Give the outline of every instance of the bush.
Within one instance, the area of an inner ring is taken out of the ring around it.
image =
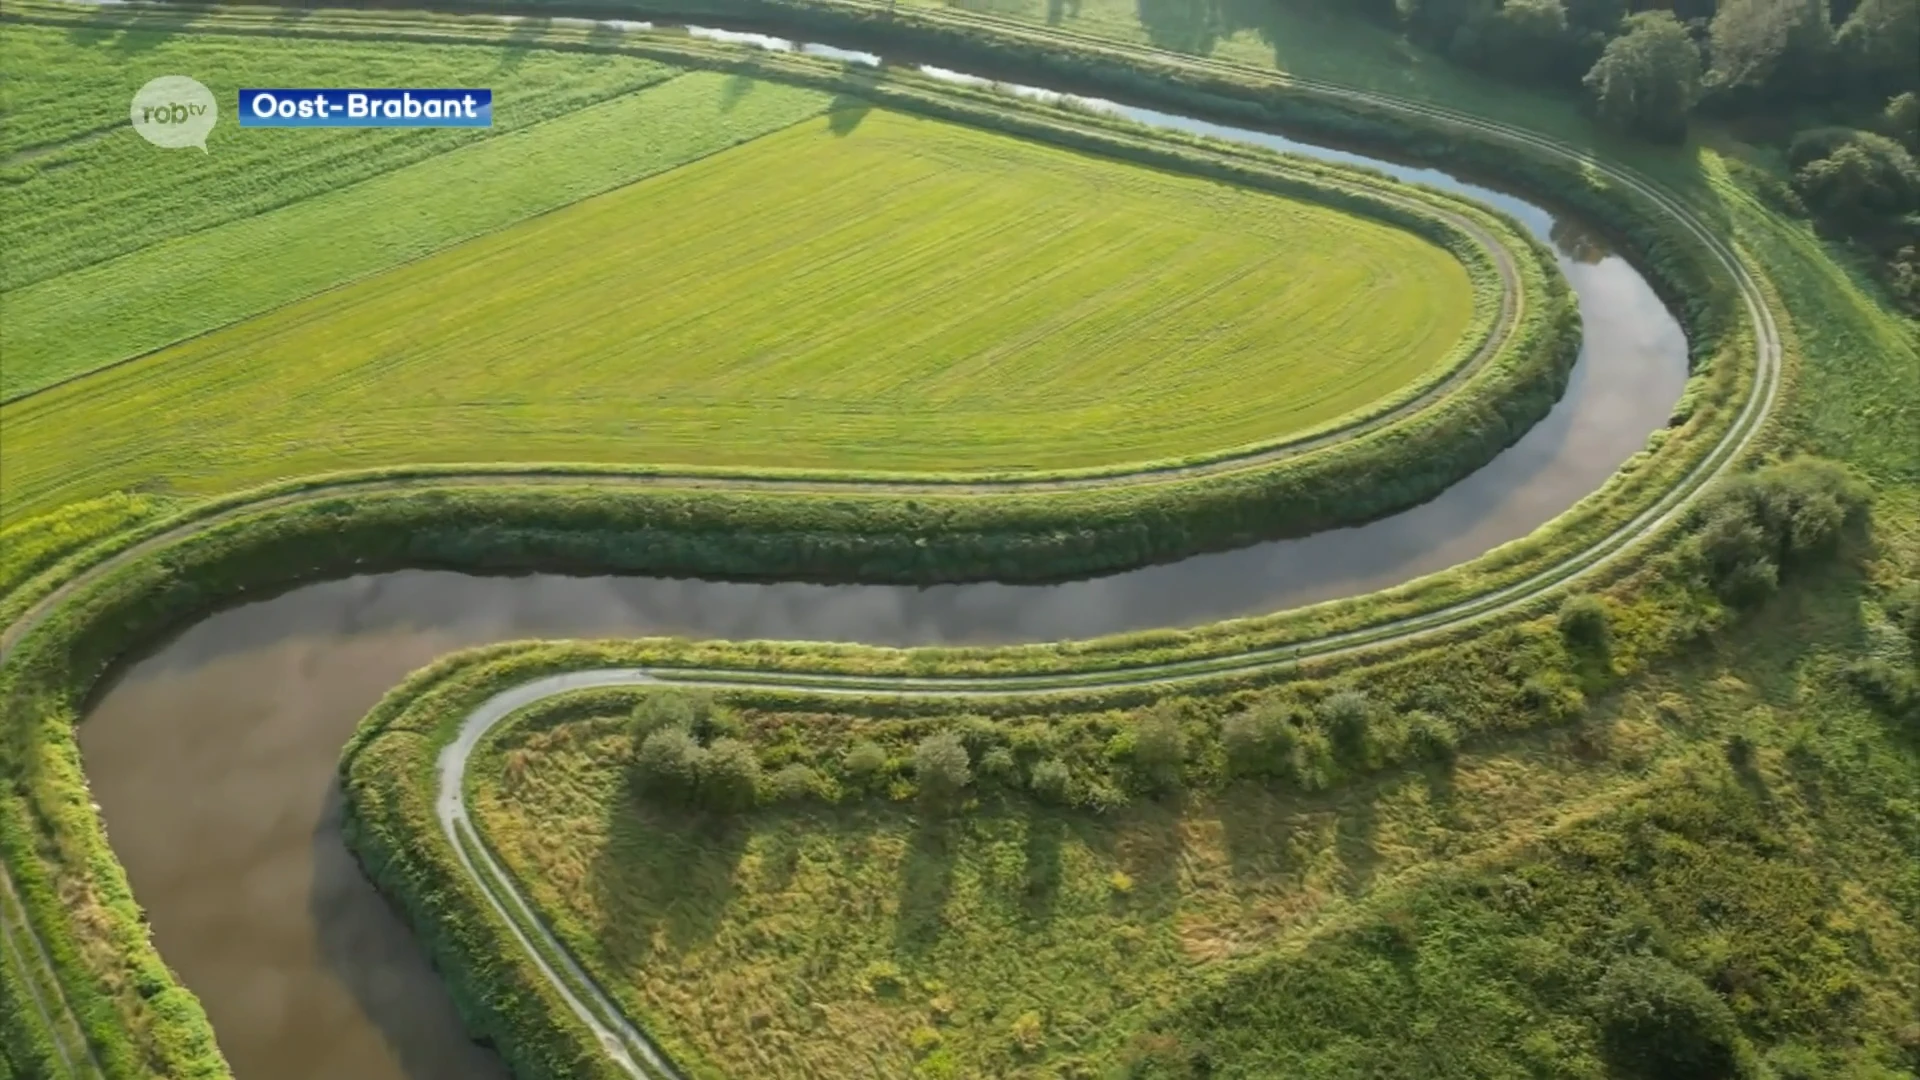
[[[1417,756],[1431,760],[1450,761],[1456,756],[1458,743],[1458,734],[1454,727],[1444,719],[1423,710],[1416,710],[1406,715],[1408,743]]]
[[[740,812],[754,806],[761,777],[761,769],[757,756],[750,745],[738,739],[724,737],[714,741],[707,749],[699,771],[701,802],[709,808],[720,812]]]
[[[1727,601],[1742,604],[1755,602],[1774,591],[1784,569],[1796,567],[1833,548],[1846,526],[1857,519],[1870,500],[1864,486],[1841,465],[1813,458],[1801,458],[1729,480],[1705,497],[1692,513],[1693,544],[1708,582]]]
[[[678,727],[662,727],[646,735],[635,753],[636,778],[642,791],[650,796],[683,803],[691,801],[699,787],[707,753],[686,729]]]
[[[1303,791],[1318,792],[1331,787],[1337,778],[1335,761],[1332,744],[1324,732],[1314,729],[1305,729],[1295,738],[1289,758],[1288,773],[1291,780]]]
[[[1901,718],[1915,711],[1917,693],[1914,673],[1881,658],[1875,657],[1856,661],[1845,670],[1848,680],[1861,695],[1877,710],[1890,717]]]
[[[1019,773],[1018,763],[1011,750],[1002,746],[996,746],[986,751],[980,758],[980,774],[1001,784],[1013,784],[1017,782]]]
[[[655,731],[671,728],[692,732],[697,716],[695,702],[687,693],[677,690],[657,690],[645,694],[635,706],[631,715],[630,730],[637,746]]]
[[[1343,690],[1333,694],[1320,703],[1317,712],[1324,729],[1340,752],[1351,757],[1359,757],[1364,753],[1368,731],[1372,716],[1372,705],[1364,693],[1357,690]]]
[[[1286,772],[1288,755],[1293,746],[1295,731],[1284,706],[1277,703],[1261,703],[1244,712],[1231,715],[1222,724],[1221,739],[1229,770],[1237,774],[1253,776],[1277,776]]]
[[[1171,790],[1179,785],[1186,752],[1186,739],[1176,709],[1169,705],[1160,705],[1147,712],[1138,722],[1134,733],[1133,760],[1136,771],[1150,789],[1160,791]]]
[[[1603,976],[1596,992],[1596,1010],[1608,1058],[1622,1075],[1647,1080],[1717,1080],[1747,1076],[1750,1072],[1749,1054],[1738,1031],[1730,1006],[1696,977],[1657,957],[1636,956],[1615,962]]]
[[[917,745],[914,752],[914,772],[921,796],[932,804],[949,804],[972,780],[968,751],[958,736],[950,732],[941,732],[924,737]]]
[[[1057,759],[1050,758],[1041,761],[1033,767],[1029,780],[1029,786],[1035,797],[1046,803],[1058,806],[1068,806],[1072,800],[1072,790],[1071,772],[1065,764]]]
[[[842,767],[849,780],[858,785],[871,788],[880,783],[889,769],[889,757],[883,748],[870,740],[860,740],[849,747],[842,760]]]
[[[769,794],[773,800],[783,802],[799,802],[818,794],[822,788],[822,780],[818,772],[805,764],[796,762],[785,766],[773,773],[768,782]]]
[[[1590,594],[1580,594],[1567,597],[1558,611],[1557,623],[1560,634],[1571,651],[1603,654],[1607,651],[1610,639],[1610,623],[1608,610],[1600,598]]]
[[[1875,219],[1894,218],[1920,206],[1920,168],[1905,148],[1892,139],[1870,132],[1844,128],[1818,128],[1798,134],[1789,146],[1788,159],[1794,171],[1794,187],[1809,208],[1823,217],[1857,226]]]

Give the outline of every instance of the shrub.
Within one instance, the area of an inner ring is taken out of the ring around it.
[[[1657,957],[1635,956],[1615,962],[1600,980],[1596,995],[1596,1011],[1607,1056],[1621,1074],[1646,1080],[1716,1080],[1749,1075],[1748,1055],[1729,1005],[1696,977]]]
[[[980,758],[980,774],[1001,784],[1013,784],[1017,782],[1019,772],[1018,763],[1011,750],[1002,746],[996,746],[986,751]]]
[[[1231,715],[1222,724],[1221,738],[1229,769],[1242,775],[1271,776],[1283,774],[1287,768],[1287,756],[1293,745],[1295,731],[1284,706],[1276,702],[1258,704],[1244,712]]]
[[[871,788],[881,781],[889,767],[889,758],[884,749],[870,740],[860,740],[849,747],[842,760],[842,767],[846,776],[856,784]]]
[[[1372,705],[1364,693],[1357,690],[1342,690],[1331,695],[1320,703],[1317,712],[1324,729],[1340,752],[1351,757],[1358,757],[1364,753],[1368,731],[1372,715]]]
[[[784,802],[796,802],[804,800],[818,793],[822,786],[821,777],[816,770],[802,763],[796,762],[785,766],[773,773],[769,780],[769,793],[774,800]]]
[[[695,702],[684,692],[677,690],[656,690],[645,694],[635,706],[631,715],[630,730],[637,746],[651,734],[662,729],[675,728],[691,732],[696,720]]]
[[[1589,594],[1570,595],[1562,604],[1557,617],[1558,629],[1570,650],[1579,652],[1604,654],[1609,645],[1610,631],[1609,613],[1604,603],[1599,597]]]
[[[1846,525],[1856,520],[1870,501],[1866,489],[1844,466],[1814,458],[1801,458],[1729,480],[1708,495],[1692,513],[1693,541],[1708,582],[1722,597],[1734,603],[1752,603],[1772,592],[1782,573],[1834,548]]]
[[[1458,734],[1454,727],[1445,720],[1423,710],[1417,710],[1407,714],[1406,719],[1409,745],[1417,756],[1433,760],[1451,761],[1457,753]]]
[[[1071,772],[1065,764],[1057,759],[1050,758],[1041,761],[1034,766],[1029,777],[1029,786],[1034,795],[1044,802],[1059,806],[1069,805],[1071,801]]]
[[[1324,732],[1314,729],[1307,729],[1300,732],[1295,739],[1289,756],[1288,773],[1291,780],[1303,791],[1312,792],[1322,791],[1332,786],[1336,778],[1336,770],[1332,744]]]
[[[1877,710],[1891,717],[1899,718],[1913,711],[1917,703],[1914,673],[1881,658],[1874,657],[1853,662],[1845,671],[1848,679],[1857,691]]]
[[[723,737],[714,741],[707,749],[699,771],[701,802],[711,809],[724,812],[737,812],[751,808],[755,801],[761,776],[761,768],[756,754],[746,742],[730,737]]]
[[[1170,706],[1159,706],[1145,713],[1136,726],[1133,750],[1133,760],[1136,771],[1150,789],[1162,791],[1169,790],[1179,785],[1186,752],[1186,738],[1176,710]]]
[[[972,781],[968,752],[958,736],[950,732],[941,732],[924,737],[916,746],[914,752],[914,771],[921,797],[938,805],[949,802]]]
[[[641,742],[635,756],[636,776],[641,790],[648,795],[672,801],[689,802],[698,790],[707,752],[698,744],[689,731],[679,727],[662,727],[648,734]]]
[[[1811,211],[1832,219],[1856,223],[1869,219],[1897,217],[1920,205],[1920,169],[1906,149],[1894,140],[1871,132],[1843,128],[1819,128],[1800,133],[1789,146],[1788,159],[1794,170],[1794,186]]]

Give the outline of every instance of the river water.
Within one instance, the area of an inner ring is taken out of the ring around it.
[[[907,644],[1045,641],[1205,622],[1369,591],[1464,561],[1533,530],[1594,490],[1666,420],[1686,380],[1686,344],[1679,327],[1638,272],[1585,228],[1526,201],[1448,176],[1158,112],[1096,103],[1152,123],[1367,165],[1465,194],[1506,211],[1554,246],[1585,317],[1585,342],[1564,400],[1515,446],[1426,505],[1362,526],[1078,582],[1043,586],[980,584],[926,588],[722,583],[638,578],[478,577],[442,572],[398,572],[317,584],[208,617],[123,671],[82,724],[79,737],[93,792],[164,958],[203,1001],[239,1080],[505,1080],[498,1058],[466,1041],[443,988],[409,933],[359,872],[339,837],[338,751],[361,716],[408,672],[455,648],[513,638],[655,634]]]

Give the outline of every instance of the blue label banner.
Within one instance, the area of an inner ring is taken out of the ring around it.
[[[359,88],[351,89],[242,89],[238,92],[238,119],[242,128],[395,127],[491,127],[492,116],[492,92],[488,89]]]

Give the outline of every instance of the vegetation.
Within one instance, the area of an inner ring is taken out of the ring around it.
[[[9,350],[0,396],[10,399],[265,312],[726,148],[826,111],[831,94],[765,83],[744,97],[728,92],[729,77],[708,71],[677,75],[659,66],[661,82],[519,128],[501,122],[515,137],[460,141],[447,151],[335,188],[323,188],[254,215],[213,221],[207,227],[7,291],[0,321]],[[112,144],[95,140],[35,161],[91,166]],[[144,195],[179,202],[206,179],[193,175]],[[65,96],[28,109],[29,115],[75,109],[79,99]],[[123,166],[136,176],[150,177],[153,164]],[[564,171],[544,167],[558,157],[569,163]],[[88,325],[92,333],[74,336],[73,325]],[[645,130],[645,140],[614,137]]]
[[[1754,1062],[1817,1061],[1816,1071],[1902,1067],[1920,927],[1898,913],[1915,884],[1897,853],[1911,838],[1915,751],[1845,676],[1861,632],[1905,616],[1863,592],[1853,571],[1803,563],[1786,587],[1707,650],[1667,659],[1692,638],[1688,605],[1717,603],[1705,577],[1654,605],[1608,596],[1625,621],[1611,673],[1587,669],[1548,622],[1473,650],[1428,651],[1340,675],[1348,690],[1303,683],[1127,713],[896,716],[877,702],[820,713],[740,701],[737,728],[767,769],[841,761],[894,779],[858,787],[825,777],[829,798],[769,801],[750,813],[691,813],[632,798],[621,764],[623,690],[549,699],[500,730],[474,767],[473,800],[484,833],[565,940],[694,1074],[1040,1075],[1124,1069],[1140,1076],[1346,1076],[1357,1070],[1486,1077],[1554,1067],[1570,1075],[1747,1075]],[[1258,769],[1247,750],[1323,746],[1322,776]],[[1527,682],[1585,680],[1572,708],[1515,709]],[[1168,804],[1142,763],[1171,761],[1176,742],[1189,797]],[[1449,733],[1395,767],[1381,749],[1435,728]],[[1864,753],[1866,787],[1831,800]],[[934,759],[957,770],[925,801]],[[1058,790],[1108,791],[1061,810]],[[1871,943],[1845,949],[1814,942],[1847,933]],[[1014,758],[1011,773],[984,767],[997,754]]]
[[[294,475],[403,461],[642,461],[662,464],[963,471],[1111,466],[1200,455],[1287,438],[1368,409],[1461,360],[1476,301],[1468,274],[1443,249],[1405,233],[1324,209],[884,112],[840,112],[185,343],[7,408],[8,512],[164,474],[198,494]],[[444,409],[447,364],[459,358],[468,408]],[[66,436],[77,424],[99,433],[82,445]],[[739,93],[717,79],[709,93]]]
[[[10,290],[160,242],[254,215],[469,145],[489,141],[669,78],[673,67],[618,55],[587,66],[559,52],[480,45],[437,45],[184,33],[179,22],[162,20],[121,32],[82,34],[10,21],[0,25],[0,44],[17,72],[59,71],[65,85],[26,77],[7,80],[0,110],[9,120],[0,138],[8,183],[0,194],[0,210],[8,220],[9,255],[0,286]],[[492,129],[441,129],[413,134],[397,130],[242,133],[231,121],[214,129],[206,156],[159,155],[122,125],[100,128],[100,111],[83,103],[121,99],[155,74],[200,71],[221,109],[231,108],[239,87],[251,85],[330,85],[370,79],[456,87],[501,79],[502,107]],[[154,199],[165,199],[169,213],[151,213]]]
[[[168,549],[165,558],[133,562],[106,581],[79,593],[6,659],[8,784],[0,820],[0,850],[10,868],[21,868],[23,898],[30,918],[50,935],[60,972],[88,1027],[88,1033],[120,1074],[137,1075],[139,1062],[170,1075],[219,1075],[216,1049],[190,997],[178,990],[149,945],[97,821],[85,808],[84,785],[70,738],[78,704],[106,663],[166,625],[204,610],[237,590],[286,581],[294,568],[354,566],[354,558],[369,558],[368,566],[440,561],[448,565],[536,565],[546,559],[573,566],[638,566],[634,550],[668,540],[660,564],[736,574],[767,566],[772,554],[816,573],[854,564],[860,553],[849,549],[793,554],[793,533],[773,540],[744,529],[737,541],[726,512],[688,518],[674,516],[686,504],[649,503],[674,523],[648,535],[629,531],[616,544],[608,533],[580,539],[610,519],[586,513],[584,492],[545,492],[540,500],[521,493],[495,502],[491,495],[467,501],[459,493],[416,493],[411,516],[396,514],[371,527],[374,518],[391,509],[348,506],[343,500],[279,517],[266,510],[246,525],[264,527],[254,532],[229,521],[224,529]],[[1737,669],[1766,689],[1764,696],[1729,687],[1720,668],[1674,674],[1665,684],[1629,687],[1613,723],[1581,723],[1570,730],[1540,738],[1541,753],[1529,758],[1524,735],[1502,734],[1498,728],[1475,731],[1457,722],[1446,701],[1426,701],[1402,714],[1411,745],[1431,748],[1435,760],[1450,752],[1465,765],[1440,774],[1455,801],[1443,802],[1441,814],[1412,811],[1404,819],[1384,812],[1361,816],[1354,829],[1307,813],[1375,784],[1386,786],[1400,776],[1391,768],[1371,774],[1335,757],[1330,739],[1318,739],[1302,725],[1302,743],[1312,752],[1305,759],[1330,786],[1323,794],[1297,790],[1282,779],[1273,799],[1302,799],[1278,824],[1235,804],[1206,827],[1204,817],[1190,818],[1204,825],[1182,835],[1212,829],[1217,836],[1240,829],[1239,822],[1255,826],[1236,834],[1258,852],[1262,835],[1322,838],[1287,854],[1292,880],[1305,881],[1304,890],[1257,893],[1251,917],[1232,909],[1225,918],[1186,918],[1160,940],[1190,968],[1189,943],[1204,946],[1208,955],[1245,956],[1278,940],[1274,929],[1296,926],[1299,913],[1331,910],[1349,882],[1362,888],[1388,883],[1396,869],[1412,865],[1391,860],[1444,850],[1450,856],[1464,851],[1504,852],[1501,839],[1525,839],[1536,831],[1537,811],[1544,803],[1570,807],[1575,819],[1592,811],[1594,803],[1584,798],[1614,783],[1636,784],[1662,748],[1690,737],[1690,723],[1703,716],[1708,726],[1731,721],[1749,741],[1728,741],[1725,758],[1767,763],[1784,738],[1775,737],[1800,714],[1822,716],[1836,700],[1833,727],[1848,727],[1847,737],[1826,745],[1823,760],[1846,764],[1846,777],[1829,785],[1835,791],[1873,790],[1875,785],[1855,787],[1853,761],[1882,754],[1886,747],[1871,741],[1881,727],[1859,728],[1867,701],[1838,691],[1824,677],[1833,665],[1822,658],[1807,673],[1807,682],[1784,687],[1777,679],[1798,653],[1770,651]],[[1621,151],[1723,217],[1719,222],[1782,287],[1778,299],[1790,314],[1798,384],[1780,442],[1820,448],[1843,457],[1893,494],[1897,514],[1883,519],[1883,529],[1910,537],[1914,517],[1908,482],[1915,476],[1910,443],[1900,422],[1916,397],[1911,333],[1877,307],[1871,292],[1839,272],[1809,231],[1782,221],[1771,208],[1749,197],[1754,175],[1774,177],[1777,171],[1761,153],[1751,175],[1733,169],[1740,147],[1703,151],[1681,160]],[[603,1061],[575,1032],[556,1031],[552,1018],[560,1013],[550,991],[513,960],[517,955],[495,922],[475,910],[471,890],[445,886],[457,878],[450,852],[443,844],[411,842],[428,810],[423,782],[435,729],[387,722],[394,719],[392,708],[376,717],[349,753],[355,844],[378,881],[405,909],[448,976],[474,1031],[505,1049],[522,1076],[602,1076]],[[1566,184],[1572,202],[1598,208],[1595,216],[1618,228],[1659,278],[1664,291],[1681,303],[1705,371],[1726,381],[1717,392],[1732,400],[1739,388],[1737,363],[1713,360],[1736,355],[1738,343],[1726,335],[1724,299],[1691,273],[1682,246],[1635,228],[1632,197],[1579,184]],[[1025,983],[993,986],[975,999],[996,1004],[1004,998],[1020,1009],[1005,1017],[1005,1043],[980,1048],[982,1054],[1002,1052],[1017,1066],[1052,1067],[1057,1061],[1032,1056],[1099,1052],[1085,1047],[1077,1020],[1105,1008],[1081,986],[1043,981],[1032,973],[1050,972],[1037,950],[1019,958]],[[1831,818],[1837,838],[1853,845],[1824,845],[1820,851],[1841,853],[1825,896],[1841,896],[1870,915],[1874,941],[1890,942],[1872,951],[1878,956],[1912,956],[1916,952],[1900,927],[1876,917],[1884,909],[1912,910],[1911,902],[1876,907],[1871,899],[1887,875],[1864,874],[1856,884],[1854,867],[1899,865],[1896,858],[1872,858],[1904,839],[1910,849],[1911,833],[1894,833],[1894,843],[1875,846],[1884,821],[1870,816]],[[1459,88],[1459,96],[1437,89],[1435,96],[1463,104],[1482,106],[1498,116],[1529,109],[1550,130],[1581,130],[1552,100],[1476,90],[1443,69],[1411,63],[1389,77],[1363,66],[1354,70],[1355,78]],[[1582,687],[1543,677],[1539,670],[1512,687],[1513,697],[1484,702],[1467,694],[1469,711],[1525,717],[1535,727],[1568,715],[1586,717],[1568,690],[1604,710],[1614,708],[1604,696],[1607,684],[1590,696]],[[1686,424],[1669,435],[1661,451],[1629,473],[1612,489],[1613,496],[1659,488],[1688,457],[1676,448],[1693,436],[1709,442],[1723,429],[1699,420],[1711,413],[1713,394],[1690,395]],[[1897,1038],[1862,1047],[1809,1036],[1810,1047],[1767,1042],[1750,1031],[1742,1033],[1765,1054],[1817,1076],[1829,1061],[1898,1060]],[[1293,117],[1300,130],[1323,133],[1343,122],[1355,141],[1416,151],[1419,139],[1392,134],[1373,120],[1292,111],[1292,98],[1240,112],[1215,102],[1218,115]],[[1153,891],[1156,879],[1137,864],[1094,864],[1065,894],[1098,897],[1102,906],[1117,898],[1164,895]],[[1498,176],[1538,184],[1565,184],[1565,175],[1534,167],[1524,154],[1475,152],[1470,141],[1430,147],[1432,158],[1453,163],[1481,160]],[[1105,758],[1113,734],[1096,742],[1103,763],[1085,765],[1078,775],[1067,761],[1042,757],[1028,773],[1036,794],[1069,796],[1076,781],[1102,768],[1115,777],[1132,774],[1124,757]],[[804,663],[867,664],[876,670],[910,663],[991,665],[1009,662],[998,657],[861,653],[856,659],[833,650],[792,650]],[[1798,609],[1776,619],[1770,640],[1837,644],[1835,650],[1852,650],[1856,636],[1841,625],[1854,605],[1835,605],[1840,615],[1821,625],[1834,627],[1831,637]],[[1199,1007],[1177,1020],[1192,1020],[1190,1029],[1173,1020],[1162,1026],[1177,1042],[1172,1059],[1192,1061],[1181,1053],[1187,1040],[1216,1039],[1215,1060],[1230,1065],[1236,1053],[1264,1052],[1224,1029],[1200,1031],[1207,1010]],[[1648,640],[1634,625],[1643,619],[1640,594],[1628,591],[1613,599],[1614,657],[1630,673]],[[904,1043],[934,1072],[956,1054],[972,1053],[965,1045],[936,1057],[952,1037],[934,1019],[931,994],[924,1022],[904,1031]],[[1789,570],[1785,594],[1758,602],[1760,621],[1774,618],[1775,605],[1794,605],[1798,596],[1848,600],[1847,581],[1808,580],[1818,567],[1802,567],[1797,586]],[[879,800],[828,802],[821,797],[797,800],[786,811],[756,811],[717,818],[738,825],[761,815],[786,812],[807,817],[889,809],[897,804]],[[1186,648],[1204,639],[1206,648],[1231,648],[1241,629],[1107,644],[1095,649],[1110,662],[1119,651]],[[1873,1031],[1899,1030],[1898,1007],[1880,1005],[1901,977],[1872,969],[1859,978],[1874,1006],[1870,1014]],[[1494,643],[1508,649],[1525,644],[1529,659],[1559,662],[1555,649],[1565,649],[1556,624],[1536,624],[1523,638]],[[1359,860],[1350,871],[1335,839],[1349,834],[1384,836],[1388,860]],[[1724,601],[1712,590],[1689,585],[1683,594],[1698,603],[1703,622],[1663,616],[1657,622],[1676,631],[1724,617]],[[1115,815],[1176,813],[1166,803],[1118,799],[1104,816],[1071,809],[1072,820],[1092,820],[1096,825],[1120,818]],[[1119,948],[1134,937],[1130,933],[1101,934],[1111,924],[1088,923],[1064,929],[1062,940]],[[1555,550],[1571,534],[1590,537],[1594,518],[1525,545],[1527,559]],[[1504,822],[1513,829],[1482,850],[1461,838],[1476,823]],[[991,859],[963,860],[969,866],[1023,865],[1024,835],[1004,846]],[[1022,651],[1010,660],[1025,665],[1044,653],[1047,663],[1078,665],[1087,661],[1073,649]],[[986,777],[1005,774],[1004,757],[990,751],[979,758],[975,790],[988,791]],[[1758,963],[1798,964],[1843,947],[1761,954]],[[778,665],[795,657],[769,648],[764,655],[735,650],[731,659],[742,664]],[[474,686],[437,701],[428,716],[457,715]],[[1297,631],[1339,623],[1349,614],[1316,613],[1286,624]],[[1398,689],[1368,683],[1366,699],[1377,707],[1399,705]],[[1447,588],[1479,587],[1492,578],[1475,573],[1449,576]],[[1191,864],[1231,879],[1232,855]],[[1739,864],[1726,878],[1735,888],[1751,885],[1753,864]],[[1165,1048],[1164,1041],[1118,1049],[1146,1061]],[[1373,617],[1402,602],[1372,599],[1353,607]],[[547,663],[593,659],[585,649],[544,654]],[[1435,806],[1429,789],[1406,788],[1407,805]],[[446,669],[409,684],[399,701],[433,686],[433,678],[444,676]],[[1805,801],[1808,819],[1828,814],[1832,799]],[[654,656],[700,651],[695,647],[656,644]],[[1519,747],[1509,758],[1488,742],[1509,738]],[[884,816],[909,837],[918,820]],[[885,969],[875,970],[869,985],[888,987],[893,981]],[[709,525],[709,534],[676,531],[679,522]],[[1568,871],[1575,892],[1589,884],[1578,876],[1584,860]],[[1633,497],[1609,504],[1597,521],[1634,503]],[[846,759],[870,762],[874,755],[856,744]],[[510,681],[525,677],[527,668],[504,669],[495,676]],[[1193,806],[1213,797],[1204,774]],[[897,558],[889,566],[919,572],[926,566]],[[889,752],[880,749],[881,775],[906,771],[885,763]],[[1846,686],[1877,684],[1864,674],[1847,676]],[[1020,566],[1020,551],[1005,547],[996,554]],[[1811,995],[1788,1003],[1811,1016]],[[484,533],[469,527],[506,521],[500,532]],[[1592,955],[1587,938],[1567,950],[1581,956]],[[1337,971],[1366,957],[1346,954],[1334,965]],[[428,504],[443,498],[444,519],[428,513]],[[1470,802],[1490,792],[1526,797]],[[1871,704],[1874,725],[1886,724],[1880,704]],[[1413,766],[1421,783],[1438,765]],[[1451,1030],[1451,1016],[1421,1030]],[[1895,770],[1911,770],[1911,759],[1894,756]],[[963,815],[950,820],[963,828],[980,819]],[[1335,58],[1335,51],[1316,48],[1319,63]],[[485,516],[503,506],[521,508],[502,517]],[[1393,730],[1369,717],[1365,731]],[[1176,105],[1185,83],[1165,91]],[[865,871],[849,859],[841,876]],[[1415,602],[1428,603],[1437,595],[1429,586]],[[751,1014],[742,1021],[750,1030],[764,1030]],[[1387,1012],[1389,1016],[1419,1016],[1412,1008]],[[1879,641],[1878,623],[1869,623],[1869,641]],[[1217,840],[1213,852],[1233,851],[1233,845]],[[13,1061],[30,1060],[16,1052],[18,1043],[8,1048]],[[992,943],[1004,948],[1006,933],[996,933]],[[883,1039],[899,1028],[877,1025]],[[1255,926],[1254,933],[1213,932]],[[1683,706],[1675,710],[1662,704],[1669,696]],[[1163,1012],[1163,1000],[1141,1008]],[[1690,959],[1671,958],[1676,966],[1687,968]],[[1022,985],[1040,987],[1022,998]],[[1222,786],[1223,797],[1234,797],[1236,790]],[[1758,714],[1758,703],[1778,713]],[[1134,17],[1132,4],[1124,4],[1127,19]],[[1848,741],[1855,729],[1868,737]],[[1282,706],[1290,712],[1306,699]],[[1250,993],[1228,1000],[1256,1000]],[[417,528],[438,521],[443,528]],[[1139,546],[1130,546],[1127,555],[1138,554]]]

